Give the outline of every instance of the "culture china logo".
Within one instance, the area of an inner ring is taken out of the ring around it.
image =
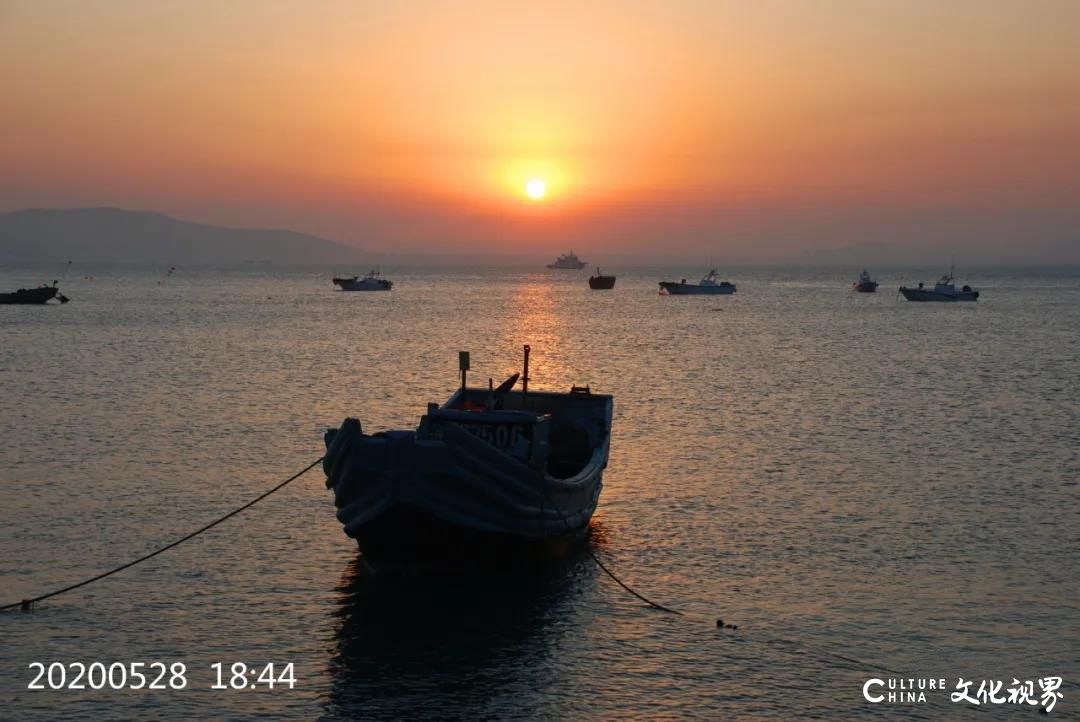
[[[1004,681],[994,680],[981,680],[976,688],[974,680],[966,680],[960,676],[949,697],[952,703],[964,703],[976,706],[1004,704],[1038,706],[1050,713],[1064,696],[1059,690],[1063,681],[1061,677],[1051,677],[1023,681],[1013,678],[1008,687]],[[864,698],[870,703],[903,704],[918,704],[927,702],[927,695],[944,694],[948,689],[946,679],[904,678],[871,678],[863,684],[862,691]]]

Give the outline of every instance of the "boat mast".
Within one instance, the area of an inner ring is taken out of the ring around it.
[[[523,363],[522,386],[522,409],[526,408],[526,404],[527,398],[529,377],[528,373],[529,367],[529,363],[530,345],[526,344],[523,348],[524,356]]]
[[[467,351],[459,351],[459,369],[461,376],[461,384],[462,400],[464,403],[464,396],[466,388],[466,380],[467,372],[470,367],[470,353]]]

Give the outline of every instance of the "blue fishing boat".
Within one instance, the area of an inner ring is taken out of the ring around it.
[[[673,295],[728,295],[736,292],[736,286],[728,281],[720,281],[716,268],[710,270],[708,274],[702,278],[699,284],[691,284],[684,278],[679,282],[660,282],[659,284],[662,294]]]
[[[339,428],[326,431],[324,469],[345,534],[357,541],[366,565],[373,570],[420,570],[467,567],[535,561],[563,554],[584,536],[602,490],[602,477],[608,458],[613,402],[612,396],[592,393],[590,388],[573,386],[569,392],[537,391],[528,389],[528,345],[522,374],[515,373],[497,388],[467,388],[468,353],[461,352],[462,387],[442,406],[430,402],[416,429],[365,433],[359,420],[348,417]]]

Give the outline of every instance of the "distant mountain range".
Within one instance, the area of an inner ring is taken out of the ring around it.
[[[87,263],[232,264],[267,262],[285,264],[341,264],[359,262],[365,254],[362,250],[323,238],[291,231],[218,227],[179,220],[160,213],[132,211],[114,208],[80,208],[64,210],[31,209],[0,213],[0,262],[64,262],[71,260]]]

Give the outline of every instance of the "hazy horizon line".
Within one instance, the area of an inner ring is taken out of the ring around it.
[[[909,268],[937,266],[939,253],[942,265],[960,260],[963,268],[975,268],[1080,266],[1080,257],[1070,259],[1022,260],[1002,257],[1000,253],[980,251],[992,259],[969,262],[962,260],[981,250],[972,248],[943,247],[927,242],[912,247],[884,240],[815,249],[803,249],[754,255],[743,253],[729,254],[722,250],[698,252],[681,248],[670,252],[630,250],[616,252],[591,250],[598,242],[585,240],[551,240],[544,249],[506,251],[477,248],[478,241],[460,241],[460,249],[393,251],[359,245],[334,237],[295,228],[257,224],[245,225],[223,224],[191,219],[162,210],[111,205],[62,206],[38,206],[0,209],[0,216],[34,212],[49,213],[112,212],[120,214],[156,216],[181,223],[225,231],[291,234],[334,244],[371,258],[358,265],[441,263],[451,266],[473,264],[502,267],[551,262],[552,247],[558,244],[566,251],[578,251],[587,268],[612,263],[631,267],[720,266],[753,267],[776,267],[780,266]],[[282,263],[253,258],[245,262],[189,263],[191,267],[228,267],[267,264],[302,267],[329,267],[322,263]],[[0,264],[35,264],[39,262],[4,257],[0,247]],[[1062,238],[1052,245],[1060,247],[1074,243],[1080,246],[1080,239]],[[132,266],[153,266],[153,262],[131,261]],[[105,265],[128,264],[124,261],[107,261]],[[738,239],[726,238],[716,243],[725,243]],[[515,243],[513,238],[505,238],[503,243]]]

